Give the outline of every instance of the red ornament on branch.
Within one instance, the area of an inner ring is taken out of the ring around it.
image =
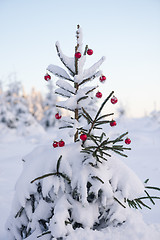
[[[56,113],[55,116],[56,119],[61,119],[61,115],[58,114],[60,113]]]
[[[92,49],[88,49],[87,52],[88,55],[92,55],[93,54],[93,50]]]
[[[111,99],[111,103],[114,104],[115,104],[119,101],[118,100],[114,95]]]
[[[66,146],[65,145],[65,143],[62,139],[61,142],[60,140],[58,144],[59,146],[60,147]]]
[[[46,74],[44,77],[45,80],[48,81],[52,78],[51,77],[49,74]]]
[[[58,143],[59,142],[55,141],[54,140],[53,145],[54,148],[58,147]]]
[[[81,133],[80,138],[82,141],[86,141],[87,137],[87,135],[86,134],[82,134]]]
[[[104,82],[106,79],[107,78],[103,75],[99,78],[100,82]]]
[[[128,146],[131,142],[131,139],[130,138],[126,138],[125,141],[125,142]]]
[[[81,53],[80,52],[76,52],[75,55],[75,56],[77,59],[81,58]]]
[[[102,97],[102,93],[98,91],[96,94],[97,99],[98,98],[101,98]]]
[[[111,128],[112,127],[117,125],[116,121],[114,120],[113,119],[110,123]]]

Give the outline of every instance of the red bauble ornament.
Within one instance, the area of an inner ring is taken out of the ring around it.
[[[114,104],[115,104],[119,101],[118,100],[114,95],[111,99],[111,103]]]
[[[127,145],[131,143],[131,139],[130,138],[126,138],[125,141],[125,142]]]
[[[92,55],[93,54],[93,50],[92,49],[88,49],[87,52],[88,55]]]
[[[62,139],[61,141],[59,141],[58,145],[60,146],[58,147],[62,147],[66,144],[65,143]]]
[[[97,99],[98,98],[101,98],[102,97],[102,93],[98,91],[96,94]]]
[[[58,114],[60,113],[56,113],[55,116],[56,119],[61,119],[61,115]]]
[[[55,141],[54,140],[53,145],[54,148],[58,147],[58,143],[59,142]]]
[[[46,74],[44,77],[45,80],[48,81],[52,78],[51,77],[49,74]]]
[[[106,79],[107,78],[103,75],[99,78],[100,82],[104,82]]]
[[[113,119],[110,123],[111,128],[112,127],[117,125],[116,121],[114,120]]]
[[[76,52],[75,55],[75,57],[79,59],[80,57],[81,59],[81,53],[80,52]]]
[[[87,135],[86,134],[82,134],[81,133],[80,138],[82,141],[86,141],[87,137]]]

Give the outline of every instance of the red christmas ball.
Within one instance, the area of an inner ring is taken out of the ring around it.
[[[106,79],[107,78],[103,75],[99,78],[100,82],[104,82]]]
[[[79,59],[80,57],[81,59],[81,53],[80,52],[76,52],[75,55],[75,57]]]
[[[49,74],[46,74],[44,77],[45,80],[48,81],[52,78],[51,77]]]
[[[60,113],[56,113],[55,116],[56,119],[61,119],[61,115],[58,114]]]
[[[114,95],[111,99],[111,103],[114,104],[115,104],[119,101],[118,100]]]
[[[82,134],[81,133],[80,138],[82,141],[86,141],[87,137],[87,135],[86,134]]]
[[[58,142],[59,147],[63,147],[65,144],[66,143],[62,140]]]
[[[113,119],[110,123],[111,128],[112,127],[117,125],[116,121],[114,120]]]
[[[98,98],[101,98],[102,97],[102,93],[98,91],[96,94],[97,99]]]
[[[55,141],[54,140],[53,145],[54,148],[58,147],[58,143],[59,142]]]
[[[126,138],[125,141],[126,144],[130,144],[131,143],[131,139],[130,138]]]
[[[87,52],[88,55],[92,55],[93,54],[93,50],[92,49],[88,49]]]

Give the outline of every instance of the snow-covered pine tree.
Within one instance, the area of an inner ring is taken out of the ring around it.
[[[58,102],[57,107],[68,109],[73,115],[69,118],[64,118],[64,128],[68,127],[72,129],[72,137],[65,143],[65,135],[61,129],[58,135],[59,139],[55,139],[53,145],[41,146],[36,149],[24,158],[24,169],[16,185],[16,191],[11,213],[7,223],[7,228],[11,239],[18,240],[25,239],[29,240],[42,239],[48,240],[53,239],[61,240],[66,239],[75,231],[79,228],[84,230],[89,229],[100,231],[109,226],[119,226],[128,220],[129,206],[137,208],[142,206],[146,206],[142,201],[142,194],[146,194],[145,198],[149,198],[153,201],[146,191],[144,185],[131,169],[130,169],[119,159],[122,156],[126,157],[124,150],[130,149],[123,146],[123,141],[127,133],[118,136],[114,139],[110,138],[109,134],[104,132],[102,126],[104,124],[115,125],[115,121],[107,119],[114,115],[106,113],[102,116],[102,110],[105,104],[109,102],[113,97],[113,92],[102,102],[101,106],[96,113],[91,115],[88,110],[88,105],[92,100],[92,94],[98,86],[87,86],[88,83],[99,77],[102,81],[106,77],[101,75],[102,73],[98,70],[105,58],[103,57],[87,70],[83,69],[87,55],[91,55],[94,52],[86,46],[84,52],[82,46],[82,30],[78,24],[76,35],[77,41],[74,57],[70,58],[64,55],[58,42],[56,44],[58,55],[68,71],[54,65],[49,65],[47,70],[59,78],[57,82],[58,89],[55,91],[65,97],[65,101]],[[128,138],[124,141],[129,145],[130,139]],[[101,93],[96,93],[97,97],[101,97]],[[116,152],[119,158],[114,157]]]
[[[3,92],[2,102],[2,106],[0,114],[0,121],[8,127],[11,128],[17,128],[17,121],[18,119],[16,114],[15,113],[15,107],[17,103],[17,101],[19,97],[19,93],[21,86],[20,82],[14,80],[9,83],[8,86],[7,90]]]
[[[43,99],[41,93],[38,91],[33,87],[32,88],[31,93],[28,99],[29,105],[29,110],[30,112],[39,123],[43,117]]]
[[[16,129],[17,133],[20,134],[27,134],[31,132],[37,128],[41,129],[43,132],[43,128],[38,124],[36,120],[29,111],[28,100],[24,93],[24,90],[20,82],[14,80],[9,83],[7,88],[5,92],[4,90],[0,96],[0,122],[4,125],[10,128]]]
[[[53,127],[55,124],[55,115],[57,112],[56,106],[57,98],[54,92],[54,88],[53,83],[52,81],[49,81],[47,86],[48,90],[48,93],[47,93],[45,98],[43,102],[43,107],[44,111],[43,114],[43,118],[41,119],[41,123],[44,128]]]

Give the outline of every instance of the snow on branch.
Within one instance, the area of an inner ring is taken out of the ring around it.
[[[58,66],[50,64],[47,69],[49,71],[53,74],[61,78],[65,78],[64,79],[74,82],[73,81],[70,77],[65,70]]]
[[[77,94],[77,98],[79,98],[87,95],[91,92],[95,90],[98,86],[97,85],[95,86],[90,86],[79,89],[78,88]]]
[[[105,59],[104,55],[99,61],[92,65],[89,69],[85,69],[83,73],[83,78],[89,78],[96,73],[96,71],[101,65],[105,60]]]
[[[84,84],[84,83],[92,80],[97,77],[99,77],[102,73],[102,71],[99,71],[97,72],[90,77],[87,78],[82,80],[79,84],[80,85]]]
[[[67,98],[71,97],[71,93],[67,92],[66,90],[61,88],[57,88],[55,91],[55,93],[64,97],[69,97]]]
[[[71,97],[65,101],[61,101],[57,103],[56,107],[58,107],[62,108],[67,109],[74,112],[77,106],[77,101],[76,96],[72,96],[74,97]]]
[[[73,76],[75,75],[75,71],[74,58],[67,57],[67,56],[63,54],[63,51],[62,53],[58,40],[55,45],[56,47],[57,52],[60,59],[65,66],[69,71],[72,76]]]
[[[71,84],[63,80],[58,80],[56,83],[56,85],[62,89],[66,90],[67,91],[72,94],[75,94],[75,90],[74,86],[73,88]]]

